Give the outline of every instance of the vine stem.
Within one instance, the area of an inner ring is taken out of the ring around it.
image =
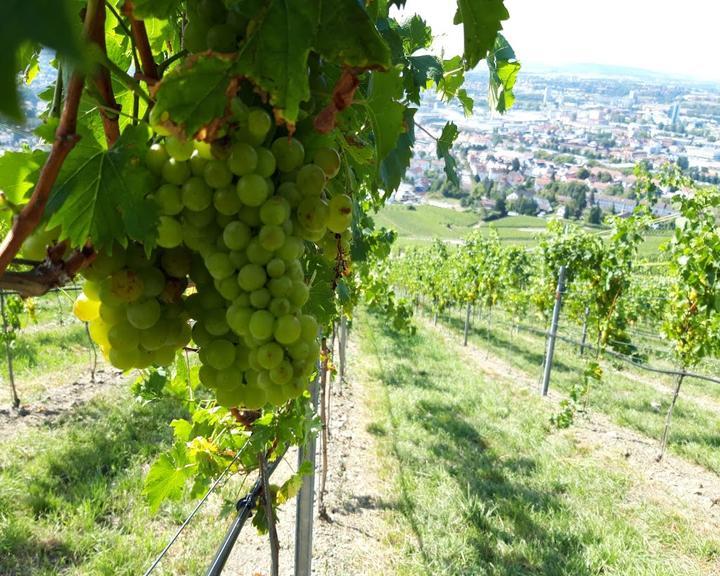
[[[267,520],[268,530],[271,552],[271,576],[279,576],[279,541],[272,504],[272,500],[267,469],[267,461],[265,453],[259,454],[259,471],[262,484],[262,491],[265,510]]]
[[[85,82],[85,76],[76,70],[71,76],[66,90],[65,103],[52,147],[47,159],[41,170],[38,180],[31,197],[14,222],[12,227],[0,245],[0,278],[5,279],[5,272],[25,240],[35,229],[41,220],[50,194],[65,160],[80,138],[76,132],[79,105]],[[96,24],[93,19],[101,18],[100,14],[105,12],[98,9],[99,0],[88,0],[83,29],[84,36],[88,39]]]
[[[158,68],[153,56],[144,21],[136,19],[133,14],[134,9],[132,0],[126,0],[123,7],[123,12],[128,18],[140,59],[142,68],[142,72],[148,84],[152,84],[159,80]]]

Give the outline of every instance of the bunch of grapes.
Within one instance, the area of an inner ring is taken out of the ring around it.
[[[155,252],[149,259],[140,245],[131,245],[127,250],[115,245],[111,251],[101,253],[83,273],[86,279],[82,292],[74,303],[74,312],[79,319],[88,323],[90,334],[108,360],[119,369],[143,368],[153,365],[169,365],[174,359],[176,350],[188,344],[192,335],[182,301],[182,294],[187,285],[186,276],[190,258],[188,251],[169,251]]]
[[[309,154],[298,138],[285,135],[274,138],[272,117],[264,108],[247,106],[237,97],[233,103],[234,123],[224,138],[211,144],[168,137],[150,147],[145,160],[160,182],[153,196],[160,213],[158,231],[159,268],[146,258],[144,269],[134,252],[132,265],[121,250],[100,257],[87,272],[86,290],[75,307],[80,318],[91,322],[92,336],[106,349],[111,362],[120,368],[139,367],[168,359],[176,348],[187,344],[186,318],[192,320],[191,334],[201,361],[200,380],[215,391],[220,405],[259,408],[268,403],[279,405],[303,392],[319,356],[318,325],[315,318],[302,312],[310,294],[302,261],[309,243],[333,262],[349,250],[349,228],[352,217],[352,199],[344,193],[330,194],[327,184],[340,171],[340,158],[335,150],[320,147]],[[142,339],[146,331],[162,331],[169,321],[177,321],[173,334],[178,340],[149,349]],[[167,296],[145,288],[149,269],[178,284]],[[186,277],[191,288],[185,290]]]

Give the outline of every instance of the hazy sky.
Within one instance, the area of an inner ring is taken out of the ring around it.
[[[688,75],[703,79],[720,80],[720,1],[714,0],[505,0],[511,18],[505,24],[505,33],[521,61],[542,64],[591,63],[621,65]],[[407,0],[406,12],[419,13],[428,21],[449,55],[458,53],[462,46],[462,32],[452,26],[455,0]]]

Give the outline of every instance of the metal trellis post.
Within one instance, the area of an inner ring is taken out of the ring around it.
[[[587,336],[588,326],[588,322],[590,310],[589,306],[586,306],[584,312],[584,316],[581,342],[579,352],[580,356],[583,356],[585,351]]]
[[[547,397],[550,381],[555,344],[557,335],[558,325],[562,301],[562,296],[564,289],[566,267],[561,265],[559,272],[557,288],[555,296],[555,301],[553,311],[552,321],[547,343],[542,384],[542,395]]]
[[[296,515],[295,556],[295,576],[311,576],[314,509],[315,485],[316,437],[312,435],[305,446],[301,446],[298,451],[298,467],[308,460],[312,465],[312,472],[304,478],[303,484],[297,496]],[[310,389],[312,404],[315,412],[318,407],[318,394],[319,382],[317,376],[313,382]]]
[[[472,307],[468,301],[467,305],[466,310],[464,330],[464,338],[463,345],[467,347],[470,322]]]

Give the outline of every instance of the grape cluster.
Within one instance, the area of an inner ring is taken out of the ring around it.
[[[302,262],[309,241],[331,261],[349,250],[349,228],[352,217],[352,199],[344,193],[330,194],[326,185],[340,171],[340,159],[335,149],[319,148],[308,154],[299,139],[286,135],[274,137],[272,116],[262,107],[247,106],[237,97],[232,104],[234,121],[229,135],[211,145],[169,136],[149,148],[145,162],[160,182],[153,196],[160,214],[158,228],[159,266],[135,253],[130,264],[130,253],[100,257],[87,272],[86,290],[75,305],[79,318],[90,321],[92,336],[102,345],[112,363],[120,368],[139,367],[168,359],[171,350],[188,343],[187,320],[192,322],[191,336],[201,359],[200,380],[215,391],[220,405],[259,408],[268,403],[278,405],[303,392],[319,355],[318,326],[315,318],[302,312],[310,294]],[[156,329],[159,334],[170,320],[178,322],[171,334],[177,339],[154,348],[144,345]],[[164,299],[159,274],[167,281],[181,283]],[[181,284],[188,278],[190,289]]]
[[[187,285],[184,260],[189,264],[189,253],[179,254],[174,251],[163,251],[148,258],[141,245],[131,245],[127,250],[115,245],[111,251],[101,253],[83,273],[86,279],[82,292],[74,303],[74,312],[79,319],[88,323],[90,334],[108,360],[119,369],[142,368],[152,365],[169,365],[174,359],[176,350],[188,344],[192,335],[182,301],[182,294]]]

